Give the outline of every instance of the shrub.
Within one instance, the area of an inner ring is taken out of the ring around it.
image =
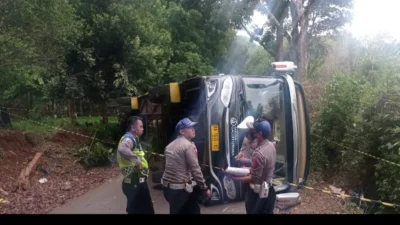
[[[359,151],[390,161],[400,164],[400,107],[398,103],[400,102],[399,79],[393,79],[385,84],[372,84],[361,76],[335,76],[327,85],[325,91],[325,97],[321,111],[312,126],[312,165],[323,170],[326,178],[341,179],[342,185],[353,188],[358,192],[362,192],[366,198],[375,199],[395,203],[400,201],[400,167],[360,153]],[[374,212],[396,212],[400,212],[398,208],[380,207],[374,207]]]
[[[112,150],[107,148],[102,144],[98,142],[95,142],[90,149],[90,146],[85,146],[81,148],[78,148],[74,155],[78,158],[80,163],[86,167],[89,168],[91,167],[102,166],[110,165],[111,162]]]

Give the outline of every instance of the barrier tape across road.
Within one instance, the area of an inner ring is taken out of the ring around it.
[[[358,152],[356,153],[362,154],[369,157],[385,162],[395,166],[400,167],[400,164],[375,156],[371,154],[367,153],[357,150],[353,149],[336,142],[323,137],[319,135],[313,134],[312,135],[314,136],[322,139],[337,145],[340,147],[347,149],[351,151]]]
[[[304,185],[300,185],[292,183],[286,183],[291,186],[303,188],[309,190],[316,191],[340,197],[345,198],[357,199],[364,202],[374,203],[389,207],[400,207],[399,204],[384,202],[379,200],[375,200],[344,194],[337,193],[324,189],[316,188]],[[57,127],[53,126],[26,118],[7,112],[9,115],[41,125],[52,128],[57,130],[87,138],[97,140],[104,143],[111,144],[115,145],[119,143],[113,142],[105,141],[100,139],[85,135],[75,132],[70,131]],[[341,146],[348,149],[365,155],[392,164],[390,165],[400,166],[400,164],[395,163],[372,155],[367,153],[352,149],[345,146]],[[162,154],[152,152],[144,151],[144,152],[162,157],[166,157]],[[7,203],[8,201],[0,198],[0,203]],[[211,166],[216,169],[221,170],[223,169],[219,167]],[[281,182],[276,179],[274,179],[273,183]],[[204,164],[199,164],[208,167],[210,165]],[[328,138],[324,140],[330,141]],[[340,146],[340,144],[336,143],[337,144]],[[336,142],[331,142],[334,143]]]

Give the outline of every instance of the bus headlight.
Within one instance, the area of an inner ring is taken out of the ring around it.
[[[224,80],[222,89],[221,94],[221,100],[225,107],[228,107],[231,97],[233,86],[233,81],[231,77],[229,76]]]

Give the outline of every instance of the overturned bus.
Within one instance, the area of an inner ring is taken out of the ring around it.
[[[226,176],[219,168],[236,167],[238,165],[234,158],[240,151],[245,132],[237,127],[245,117],[250,116],[257,118],[261,116],[266,117],[271,124],[272,130],[269,139],[276,142],[277,156],[274,186],[277,194],[296,192],[295,184],[301,184],[305,182],[309,173],[310,151],[310,143],[309,124],[305,96],[302,86],[291,77],[295,74],[296,66],[291,62],[273,62],[270,70],[266,75],[252,76],[230,75],[202,76],[189,79],[179,83],[173,83],[152,89],[145,95],[131,98],[131,110],[129,114],[144,117],[146,125],[155,123],[160,124],[160,128],[155,131],[157,138],[149,141],[151,145],[157,143],[154,151],[162,154],[166,145],[170,143],[177,135],[175,128],[176,123],[182,118],[187,117],[198,123],[196,130],[196,136],[193,141],[197,147],[199,161],[206,181],[212,192],[212,197],[203,204],[212,205],[243,200],[245,195],[242,183],[233,180]],[[153,183],[159,183],[163,169],[153,173]]]

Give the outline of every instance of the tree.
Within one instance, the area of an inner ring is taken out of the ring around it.
[[[85,96],[95,103],[102,104],[103,123],[107,123],[106,105],[108,100],[119,96],[136,94],[150,87],[161,83],[167,61],[171,55],[170,46],[171,37],[167,29],[167,23],[165,19],[167,15],[161,1],[106,0],[100,3],[89,0],[75,0],[74,4],[78,15],[84,24],[83,35],[79,42],[79,48],[70,53],[68,59],[69,68],[68,73],[68,80],[71,85],[71,90],[80,90],[79,86],[82,85]],[[72,94],[71,98],[83,97]]]
[[[222,62],[221,72],[227,74],[257,75],[261,75],[265,73],[273,60],[263,47],[256,44],[250,42],[249,38],[242,36],[236,36],[231,45],[227,53],[228,57]]]
[[[33,104],[32,96],[45,97],[43,94],[50,79],[57,74],[63,73],[65,66],[65,54],[74,47],[75,40],[79,35],[80,23],[76,21],[73,7],[65,0],[57,1],[45,0],[41,1],[5,0],[0,2],[0,9],[2,13],[0,17],[0,59],[0,91],[0,95],[7,99],[14,99],[15,97],[27,94],[29,98],[28,105],[28,109]]]
[[[30,109],[33,113],[40,108],[42,102],[54,97],[46,94],[55,94],[48,90],[48,84],[52,82],[53,78],[65,72],[65,55],[69,50],[74,48],[76,39],[79,38],[80,23],[76,20],[74,10],[71,4],[66,0],[56,1],[47,0],[39,1],[27,1],[17,0],[13,1],[5,0],[0,3],[0,9],[2,13],[0,17],[0,61],[0,95],[9,101],[22,96],[27,96],[26,108]]]
[[[173,55],[168,64],[166,82],[170,80],[182,80],[197,75],[205,75],[219,72],[223,70],[223,65],[222,61],[226,60],[228,50],[232,41],[235,36],[234,25],[231,21],[235,14],[233,14],[235,5],[230,1],[226,1],[208,0],[204,1],[192,0],[177,0],[173,1],[166,1],[170,16],[168,19],[172,40]]]
[[[257,28],[252,30],[246,29],[249,34],[254,40],[259,41],[262,46],[277,60],[288,60],[293,61],[299,66],[299,71],[297,79],[301,81],[307,77],[308,73],[307,67],[308,63],[308,48],[315,39],[321,36],[333,35],[337,30],[350,21],[352,5],[352,0],[327,0],[323,1],[309,0],[294,0],[290,1],[268,0],[261,0],[255,9],[267,15],[269,19],[262,28]],[[284,46],[284,37],[289,46],[285,50],[282,46]],[[242,24],[244,29],[246,24]]]

